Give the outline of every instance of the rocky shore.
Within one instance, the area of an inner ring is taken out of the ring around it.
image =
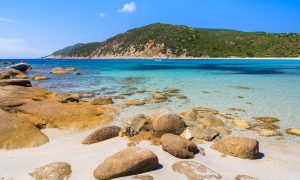
[[[42,74],[30,78],[26,72],[32,69],[27,63],[11,64],[5,63],[4,71],[0,75],[0,179],[55,179],[59,180],[72,179],[110,179],[114,178],[135,179],[259,179],[294,179],[300,175],[298,165],[300,161],[298,154],[300,148],[300,144],[274,144],[267,141],[258,141],[253,135],[245,136],[239,136],[234,132],[243,131],[265,137],[276,137],[281,138],[288,135],[300,136],[300,130],[296,128],[286,129],[286,134],[280,131],[280,127],[276,123],[280,120],[275,117],[253,117],[253,121],[249,121],[239,118],[237,114],[243,109],[231,108],[232,113],[223,113],[217,110],[203,107],[196,107],[186,112],[175,112],[165,109],[159,109],[153,114],[134,114],[120,125],[112,125],[119,112],[131,106],[143,106],[150,103],[164,103],[169,101],[172,96],[184,101],[188,101],[188,97],[180,93],[179,89],[170,89],[155,93],[150,97],[142,99],[127,99],[133,92],[142,94],[147,90],[136,90],[132,92],[125,92],[113,97],[107,96],[96,97],[92,94],[83,93],[69,94],[60,94],[32,86],[30,81],[45,80],[49,78]],[[57,68],[52,69],[51,73],[57,75],[72,73],[77,76],[76,68]],[[121,99],[121,103],[114,102]],[[125,83],[130,84],[131,80]]]

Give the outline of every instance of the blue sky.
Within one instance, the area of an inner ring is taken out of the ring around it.
[[[288,32],[296,32],[300,33],[300,0],[0,0],[0,58],[27,58],[40,57],[49,54],[58,49],[81,42],[102,41],[112,36],[130,29],[156,22],[175,24],[181,24],[195,27],[235,29],[245,31]]]

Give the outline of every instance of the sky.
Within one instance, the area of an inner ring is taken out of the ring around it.
[[[207,28],[219,28],[232,29],[246,31],[261,31],[277,33],[286,33],[291,32],[300,33],[300,0],[0,0],[0,58],[36,58],[48,55],[55,51],[74,44],[90,42],[101,41],[130,29],[146,25],[157,22]]]

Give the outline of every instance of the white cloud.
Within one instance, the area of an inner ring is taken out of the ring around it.
[[[130,2],[132,3],[128,3],[124,4],[121,10],[118,11],[120,12],[127,13],[131,13],[135,11],[136,9],[136,3],[134,2]]]
[[[0,22],[14,22],[14,20],[2,17],[0,17]]]
[[[32,47],[28,45],[25,40],[21,39],[9,38],[1,38],[0,36],[0,58],[38,58],[47,55],[51,53],[51,51],[47,50],[40,49]]]
[[[99,12],[99,17],[102,18],[106,16],[106,14],[102,12],[100,14]]]

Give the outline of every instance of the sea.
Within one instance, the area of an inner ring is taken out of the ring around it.
[[[107,59],[103,60],[91,59],[25,59],[33,68],[28,75],[43,74],[49,76],[50,80],[38,81],[33,81],[33,86],[40,87],[55,91],[61,93],[92,93],[96,96],[115,96],[125,92],[135,92],[139,90],[146,90],[146,93],[136,93],[126,97],[126,99],[141,99],[152,97],[153,93],[171,89],[179,89],[181,94],[189,99],[179,99],[175,97],[171,97],[169,101],[162,103],[152,103],[136,107],[130,107],[122,110],[116,120],[121,122],[126,120],[131,116],[138,114],[150,114],[162,109],[169,109],[177,113],[189,110],[195,107],[204,107],[216,109],[225,113],[232,113],[229,108],[236,108],[245,110],[245,112],[239,112],[240,118],[250,121],[256,116],[269,116],[279,118],[281,121],[276,124],[280,126],[283,133],[286,128],[300,128],[300,60],[277,59],[269,60],[259,59],[243,60],[234,60],[222,59],[216,60],[190,59],[178,59],[174,60],[168,59],[159,60],[151,59]],[[75,75],[71,73],[64,75],[54,75],[50,74],[51,69],[55,67],[75,67],[82,75]],[[115,104],[121,104],[123,100],[115,100]],[[295,139],[299,137],[288,136],[289,139]],[[22,60],[12,60],[18,62]]]

